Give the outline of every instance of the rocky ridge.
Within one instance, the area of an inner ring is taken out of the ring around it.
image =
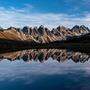
[[[79,36],[84,35],[90,33],[90,32],[89,28],[84,26],[85,25],[77,26],[79,25],[75,25],[72,29],[64,27],[65,26],[59,26],[56,28],[51,29],[53,30],[49,30],[46,26],[45,28],[42,24],[38,29],[38,27],[34,27],[34,28],[26,26],[21,29],[22,28],[18,28],[12,27],[6,29],[0,28],[0,39],[12,40],[25,41],[30,41],[30,42],[32,41],[40,43],[47,43],[56,41],[67,40],[68,37]]]

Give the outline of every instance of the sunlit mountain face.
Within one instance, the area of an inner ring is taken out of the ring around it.
[[[31,50],[26,50],[22,51],[12,52],[8,53],[0,54],[0,57],[1,61],[5,59],[12,61],[18,60],[22,60],[26,62],[32,62],[32,61],[44,63],[46,61],[47,61],[51,58],[53,60],[55,60],[61,63],[65,62],[69,60],[71,60],[76,63],[81,62],[79,63],[83,63],[89,60],[90,60],[90,54],[83,53],[70,51],[65,49],[29,49]]]
[[[85,35],[90,33],[90,32],[89,28],[84,26],[84,25],[79,26],[77,25],[75,26],[71,29],[63,26],[59,26],[56,28],[54,28],[50,30],[49,28],[45,27],[42,25],[39,27],[30,27],[26,26],[21,29],[19,28],[11,27],[6,29],[0,28],[0,39],[10,40],[21,41],[38,42],[36,43],[47,43],[57,41],[67,40],[67,39],[72,37],[73,38],[75,36],[80,36]]]

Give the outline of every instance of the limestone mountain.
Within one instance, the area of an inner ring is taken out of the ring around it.
[[[42,24],[40,27],[34,27],[34,28],[26,26],[21,29],[19,28],[11,27],[6,29],[0,28],[0,39],[10,40],[21,41],[28,41],[32,42],[32,41],[40,43],[47,43],[56,41],[67,40],[67,37],[71,37],[84,35],[90,33],[90,32],[89,28],[84,26],[85,25],[77,26],[79,25],[75,25],[72,29],[64,27],[65,26],[59,26],[56,28],[51,29],[53,30],[49,30],[46,26],[45,28]]]

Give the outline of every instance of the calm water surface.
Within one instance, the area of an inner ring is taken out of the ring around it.
[[[65,50],[51,49],[49,50],[43,49],[39,50],[28,50],[15,52],[0,54],[1,61],[0,62],[0,90],[90,90],[90,56],[84,53],[76,52],[72,52]]]

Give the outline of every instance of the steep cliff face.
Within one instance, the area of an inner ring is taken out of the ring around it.
[[[64,27],[65,26],[60,26],[56,28],[54,28],[51,30],[50,30],[47,28],[41,25],[38,29],[38,27],[31,28],[33,27],[27,27],[27,26],[22,29],[18,28],[11,27],[7,29],[1,29],[0,32],[0,39],[13,40],[17,40],[22,41],[20,40],[25,41],[34,41],[40,43],[47,43],[55,41],[66,40],[67,38],[67,37],[71,36],[69,37],[78,36],[84,35],[90,33],[90,32],[89,28],[84,26],[84,25],[79,26],[77,25],[72,28],[72,29]]]

